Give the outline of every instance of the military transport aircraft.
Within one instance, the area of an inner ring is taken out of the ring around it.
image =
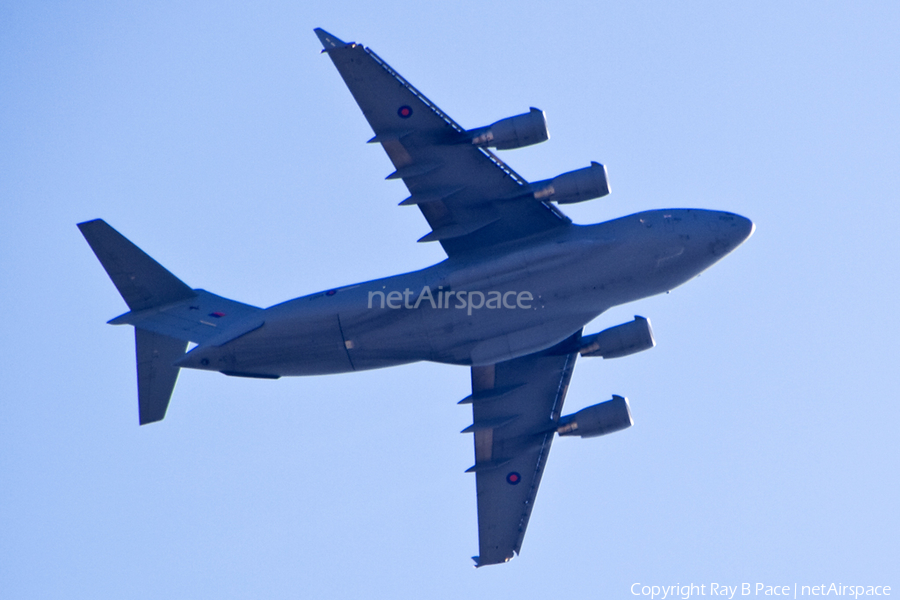
[[[472,404],[474,445],[479,539],[476,567],[504,562],[519,553],[554,435],[593,437],[620,430],[633,424],[628,399],[619,396],[564,417],[560,414],[577,356],[617,358],[655,346],[649,321],[641,317],[593,335],[582,335],[583,326],[611,307],[671,290],[700,274],[747,239],[755,228],[751,221],[734,213],[695,209],[652,210],[589,226],[575,225],[556,207],[609,194],[606,168],[598,163],[542,181],[527,182],[488,149],[514,149],[549,139],[544,113],[537,109],[471,130],[458,125],[369,48],[314,30],[375,133],[369,142],[381,144],[396,169],[387,179],[402,179],[411,194],[399,204],[418,207],[433,230],[418,241],[440,243],[448,258],[423,270],[311,294],[263,310],[188,286],[100,219],[79,224],[79,228],[131,310],[109,322],[135,327],[140,424],[163,420],[180,368],[216,371],[232,376],[265,378],[350,372],[427,360],[470,367],[472,394],[459,402]],[[186,352],[189,341],[198,345]]]

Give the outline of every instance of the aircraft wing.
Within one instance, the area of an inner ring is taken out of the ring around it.
[[[479,539],[479,556],[473,557],[477,567],[505,562],[519,553],[528,523],[577,357],[579,331],[567,340],[548,350],[485,367],[472,367],[472,395],[461,402],[473,404],[473,425],[463,432],[474,432],[475,465],[468,470],[476,474]]]
[[[371,50],[355,43],[346,43],[321,29],[315,29],[316,33],[375,133],[370,142],[380,142],[396,169],[387,179],[402,179],[412,195],[400,204],[417,205],[433,229],[420,242],[439,241],[449,256],[479,251],[492,246],[566,225],[572,222],[553,205],[534,198],[526,181],[488,150],[472,144],[472,136],[409,83]]]

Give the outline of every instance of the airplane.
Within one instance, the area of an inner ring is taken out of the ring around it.
[[[473,434],[478,520],[479,554],[473,558],[476,567],[502,563],[519,554],[554,436],[597,437],[632,426],[630,402],[621,395],[563,417],[563,405],[577,356],[615,358],[646,350],[656,345],[649,319],[641,317],[591,335],[582,334],[585,325],[612,307],[667,292],[699,275],[750,237],[756,226],[748,219],[735,213],[698,209],[650,210],[592,225],[575,225],[557,206],[603,197],[610,192],[606,167],[598,163],[539,182],[527,182],[492,152],[532,145],[549,139],[546,117],[539,108],[471,130],[460,126],[370,49],[315,28],[315,32],[375,133],[369,142],[381,145],[396,169],[386,179],[401,179],[411,194],[399,205],[418,207],[432,229],[418,242],[439,242],[448,258],[418,271],[326,290],[262,309],[190,287],[99,218],[77,225],[130,309],[108,323],[134,326],[137,362],[139,422],[143,425],[164,419],[180,368],[199,369],[239,377],[266,378],[343,373],[425,361],[466,366],[471,372],[471,394],[459,402],[472,405],[473,423],[462,432]]]

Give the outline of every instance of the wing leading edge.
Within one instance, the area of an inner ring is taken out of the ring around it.
[[[472,144],[472,135],[455,122],[372,51],[359,44],[344,42],[321,29],[315,29],[316,33],[375,133],[370,142],[381,144],[396,169],[387,179],[402,179],[411,194],[401,205],[417,205],[433,230],[418,241],[439,241],[449,256],[470,253],[570,224],[570,220],[553,205],[534,198],[527,182],[487,149]]]
[[[473,405],[473,424],[463,432],[474,432],[475,465],[468,470],[476,474],[479,539],[479,556],[473,557],[477,567],[506,562],[520,551],[577,357],[576,349],[582,332],[578,331],[570,338],[548,350],[486,367],[472,367],[472,395],[462,401]]]

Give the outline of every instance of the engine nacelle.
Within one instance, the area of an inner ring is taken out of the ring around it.
[[[606,359],[625,356],[655,347],[655,342],[649,319],[636,315],[633,321],[610,328],[598,333],[582,338],[582,345],[579,351],[583,357],[592,357],[601,356]]]
[[[549,137],[546,119],[544,112],[536,108],[532,107],[529,112],[500,120],[489,126],[468,131],[472,136],[471,142],[476,146],[491,147],[501,150],[519,148],[546,141]]]
[[[535,199],[557,202],[559,204],[577,203],[601,197],[610,193],[606,167],[599,163],[592,161],[591,166],[562,174],[552,179],[540,181],[532,184]]]
[[[583,438],[595,437],[611,433],[630,427],[633,423],[628,399],[615,394],[611,400],[585,408],[573,414],[562,417],[558,423],[557,431],[560,436],[579,436]]]

